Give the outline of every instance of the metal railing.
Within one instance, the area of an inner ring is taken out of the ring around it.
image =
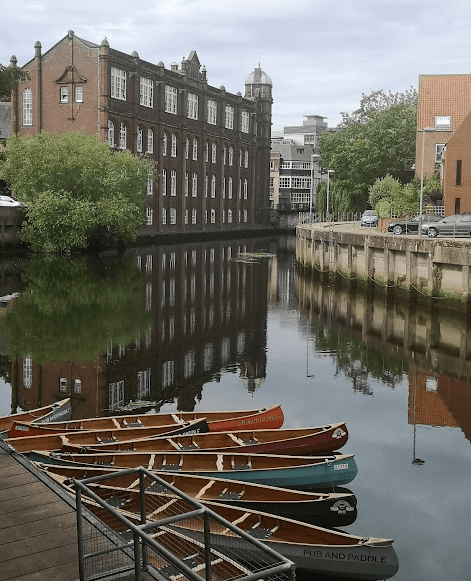
[[[178,579],[194,581],[210,580],[227,581],[251,581],[268,578],[272,581],[295,581],[295,568],[293,563],[270,548],[147,470],[141,467],[75,481],[80,581],[110,580],[127,575],[138,581],[142,579],[143,571],[149,577],[161,581]]]

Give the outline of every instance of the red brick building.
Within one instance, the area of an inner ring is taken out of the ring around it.
[[[245,95],[228,93],[222,85],[218,90],[208,84],[206,69],[202,68],[195,50],[179,64],[173,63],[166,69],[163,63],[153,64],[140,59],[137,52],[128,55],[110,47],[106,38],[99,45],[77,37],[72,30],[67,35],[44,54],[40,43],[36,41],[34,59],[21,67],[29,72],[30,79],[19,83],[12,96],[11,132],[22,135],[34,135],[41,131],[57,132],[78,131],[97,136],[115,149],[127,149],[138,155],[145,155],[154,162],[155,176],[148,181],[146,216],[148,233],[250,229],[265,222],[269,205],[269,176],[272,94],[271,79],[258,66],[245,80]],[[16,66],[16,58],[12,57],[11,66]]]
[[[446,74],[442,75],[419,75],[417,116],[416,159],[415,165],[416,175],[420,178],[422,170],[422,156],[424,161],[423,172],[425,178],[440,170],[443,154],[446,158],[443,175],[443,200],[446,215],[471,211],[471,191],[465,187],[464,173],[461,179],[463,185],[455,184],[456,159],[462,159],[465,154],[462,148],[468,148],[464,136],[466,132],[465,121],[471,111],[471,74]],[[458,190],[452,189],[456,185]]]

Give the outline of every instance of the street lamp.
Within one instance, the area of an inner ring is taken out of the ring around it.
[[[330,180],[330,174],[334,173],[334,170],[328,169],[327,172],[327,190],[326,209],[328,222],[330,220],[329,205],[329,200]]]
[[[421,174],[420,191],[419,212],[418,235],[420,238],[422,235],[422,222],[423,200],[424,176],[424,169],[425,147],[425,133],[427,132],[434,131],[434,128],[429,127],[425,127],[421,130],[422,134],[422,147]]]
[[[309,223],[312,224],[312,211],[313,199],[314,177],[314,164],[319,160],[321,156],[318,154],[313,153],[312,155],[311,153],[311,181],[310,194],[309,215]]]

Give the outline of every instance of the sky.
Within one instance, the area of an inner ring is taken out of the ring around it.
[[[329,126],[334,127],[341,121],[341,111],[352,111],[358,108],[362,95],[381,89],[401,92],[418,85],[419,74],[471,73],[471,3],[463,0],[360,0],[82,0],[76,3],[59,0],[3,0],[1,12],[0,63],[7,65],[14,54],[20,67],[33,58],[35,42],[40,40],[43,54],[72,29],[78,37],[100,44],[105,36],[113,48],[129,54],[136,50],[141,59],[154,63],[161,61],[168,67],[195,50],[207,70],[209,84],[216,87],[223,85],[231,93],[244,92],[245,77],[259,64],[273,81],[273,130],[281,130],[285,126],[302,124],[304,115],[320,115],[327,118]]]

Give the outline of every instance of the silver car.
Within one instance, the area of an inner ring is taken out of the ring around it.
[[[471,213],[465,213],[461,214],[457,214],[446,217],[432,224],[426,224],[422,225],[422,233],[426,234],[430,237],[433,238],[439,235],[458,236],[471,236]]]

